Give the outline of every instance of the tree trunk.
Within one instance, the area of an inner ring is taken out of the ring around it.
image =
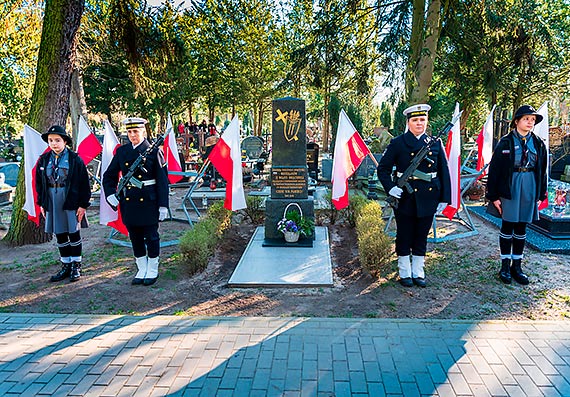
[[[328,153],[329,151],[330,137],[329,139],[330,131],[329,109],[330,99],[330,92],[328,84],[325,87],[324,103],[323,120],[324,121],[322,135],[322,143],[323,147],[322,148],[323,152]]]
[[[441,29],[441,0],[432,0],[429,2],[425,24],[423,17],[424,8],[423,1],[418,0],[414,0],[414,6],[412,28],[412,35],[410,39],[410,57],[407,68],[406,83],[407,102],[410,104],[427,102],[429,98],[429,89],[433,75],[434,64],[437,53],[437,46]]]
[[[191,122],[193,121],[193,105],[192,101],[188,101],[188,121]],[[196,122],[198,121],[196,120],[195,120]]]
[[[411,104],[424,102],[428,101],[429,89],[431,85],[435,60],[437,53],[437,49],[441,28],[441,0],[431,0],[429,4],[426,19],[424,37],[420,51],[417,54],[417,59],[410,59],[410,62],[414,62],[416,66],[414,72],[414,79],[408,101]]]
[[[69,105],[71,86],[71,76],[75,57],[76,45],[76,34],[79,27],[84,5],[84,0],[46,0],[41,42],[39,50],[36,77],[27,123],[39,132],[46,131],[51,125],[59,125],[64,126],[69,112]],[[24,172],[23,159],[19,174],[10,227],[4,240],[14,245],[21,245],[35,243],[43,243],[52,239],[51,234],[44,233],[42,223],[39,228],[34,223],[27,220],[27,214],[22,208],[25,198]],[[36,161],[32,159],[26,161]]]
[[[252,104],[253,112],[252,110],[253,122],[253,135],[258,137],[259,129],[258,127],[260,123],[259,121],[261,119],[259,118],[261,113],[261,105],[259,102],[255,102]]]
[[[406,98],[410,98],[414,87],[417,83],[415,77],[415,72],[417,65],[421,46],[423,42],[424,32],[424,24],[425,4],[425,0],[413,0],[412,23],[412,28],[410,40],[409,60],[406,69],[406,73],[405,77],[406,81]]]
[[[70,112],[70,116],[72,123],[72,138],[76,149],[78,142],[77,140],[78,136],[79,117],[82,115],[87,122],[87,108],[85,100],[82,77],[82,73],[78,65],[74,65],[74,66],[71,78]]]

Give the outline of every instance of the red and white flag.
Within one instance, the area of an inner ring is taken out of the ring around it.
[[[220,174],[226,181],[226,196],[224,204],[225,208],[233,211],[245,208],[247,207],[244,193],[240,143],[240,137],[239,120],[236,114],[215,146],[208,157]]]
[[[496,105],[493,105],[493,107],[479,135],[477,139],[478,150],[477,171],[481,171],[484,167],[488,165],[491,160],[492,155],[493,151],[493,128],[494,130],[493,116]],[[486,171],[481,174],[479,178],[482,178],[486,173]]]
[[[42,139],[40,134],[34,129],[26,124],[23,132],[24,148],[25,185],[25,202],[23,208],[28,214],[28,219],[39,226],[41,213],[40,211],[40,207],[36,204],[37,194],[35,187],[36,175],[36,167],[40,155],[49,150],[48,144]]]
[[[460,208],[460,178],[461,164],[460,157],[461,153],[460,132],[460,120],[454,124],[454,125],[449,133],[447,143],[445,148],[451,180],[451,201],[441,213],[451,220]],[[459,104],[456,103],[453,117],[455,118],[459,113]]]
[[[102,150],[102,146],[101,144],[95,135],[91,130],[83,117],[79,116],[78,128],[78,132],[77,153],[83,160],[85,165],[89,163],[96,157],[100,154]]]
[[[535,126],[534,133],[540,138],[541,138],[545,145],[547,150],[547,168],[546,172],[547,176],[547,181],[549,181],[550,163],[549,133],[549,124],[548,105],[548,101],[545,101],[537,111],[537,113],[543,116],[543,120]],[[546,199],[541,202],[538,208],[540,210],[547,208],[549,204],[547,195]]]
[[[371,153],[366,145],[343,109],[342,108],[339,117],[339,121],[334,154],[332,172],[332,201],[337,210],[347,207],[349,203],[348,186],[348,180],[360,165],[364,158]]]
[[[102,156],[101,169],[101,174],[102,186],[103,184],[104,174],[109,166],[111,161],[115,154],[116,150],[120,145],[119,141],[116,136],[108,120],[105,120],[104,125],[104,135]],[[113,210],[107,201],[103,189],[101,189],[100,206],[100,224],[110,226],[126,236],[128,232],[125,225],[123,224],[119,206],[117,211]]]
[[[173,184],[178,182],[183,179],[182,175],[174,175],[170,174],[171,171],[182,172],[182,167],[180,161],[176,140],[172,124],[171,118],[169,113],[166,129],[170,131],[166,137],[164,141],[164,151],[165,157],[167,164],[168,178],[170,183]]]

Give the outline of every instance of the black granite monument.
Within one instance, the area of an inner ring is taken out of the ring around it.
[[[308,196],[308,177],[306,135],[305,101],[297,98],[288,97],[274,100],[272,106],[272,158],[271,181],[271,197],[266,200],[265,238],[262,246],[286,246],[291,245],[313,247],[314,236],[302,236],[297,243],[286,243],[282,233],[277,230],[277,224],[283,218],[286,207],[291,203],[296,203],[301,208],[303,216],[314,220],[314,203],[313,198]]]

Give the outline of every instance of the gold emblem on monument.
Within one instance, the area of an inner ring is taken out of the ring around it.
[[[296,110],[292,110],[289,112],[286,111],[284,112],[278,109],[276,111],[278,115],[275,120],[278,121],[282,121],[284,125],[284,133],[285,139],[289,142],[298,140],[298,134],[301,122],[300,112]]]

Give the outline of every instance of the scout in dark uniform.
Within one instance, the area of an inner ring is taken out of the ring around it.
[[[538,203],[546,198],[547,184],[546,168],[547,164],[547,152],[545,144],[532,131],[535,125],[542,121],[543,116],[539,114],[529,105],[523,105],[516,112],[511,123],[512,132],[501,138],[494,151],[489,167],[486,196],[495,206],[501,215],[502,223],[499,238],[501,261],[500,279],[506,284],[510,284],[512,279],[523,285],[527,285],[529,281],[528,277],[522,270],[521,264],[526,237],[526,228],[528,223],[538,219]]]
[[[61,270],[49,279],[53,282],[60,281],[68,277],[73,282],[79,280],[82,258],[82,242],[80,234],[80,225],[87,226],[85,213],[90,204],[91,191],[88,173],[83,160],[74,152],[65,146],[71,146],[72,140],[63,127],[59,126],[52,126],[46,133],[42,134],[42,139],[48,143],[51,150],[41,155],[36,165],[36,180],[37,202],[45,219],[45,232],[56,235],[58,249],[60,254]]]
[[[403,286],[410,287],[415,284],[421,287],[426,287],[424,267],[424,261],[427,243],[427,236],[432,223],[434,214],[438,208],[438,203],[442,207],[451,200],[451,184],[447,161],[444,149],[440,141],[431,145],[431,151],[408,182],[413,188],[413,193],[409,193],[396,186],[395,182],[409,166],[414,155],[431,139],[426,133],[430,106],[425,104],[419,104],[407,108],[403,113],[407,118],[407,130],[404,134],[392,139],[381,159],[377,171],[379,180],[388,194],[399,199],[399,204],[395,212],[395,216],[397,228],[396,245],[400,282]]]
[[[158,222],[166,218],[168,211],[168,182],[163,153],[159,148],[151,153],[133,177],[137,179],[136,183],[131,183],[117,198],[116,191],[119,180],[119,173],[127,174],[129,168],[139,155],[146,151],[150,144],[145,138],[145,128],[146,120],[139,118],[128,118],[122,121],[127,130],[128,138],[130,142],[118,148],[112,160],[103,177],[103,186],[106,198],[110,205],[117,207],[119,203],[123,222],[128,230],[138,271],[132,281],[133,285],[143,284],[148,285],[154,284],[158,277],[160,242],[158,230]]]

